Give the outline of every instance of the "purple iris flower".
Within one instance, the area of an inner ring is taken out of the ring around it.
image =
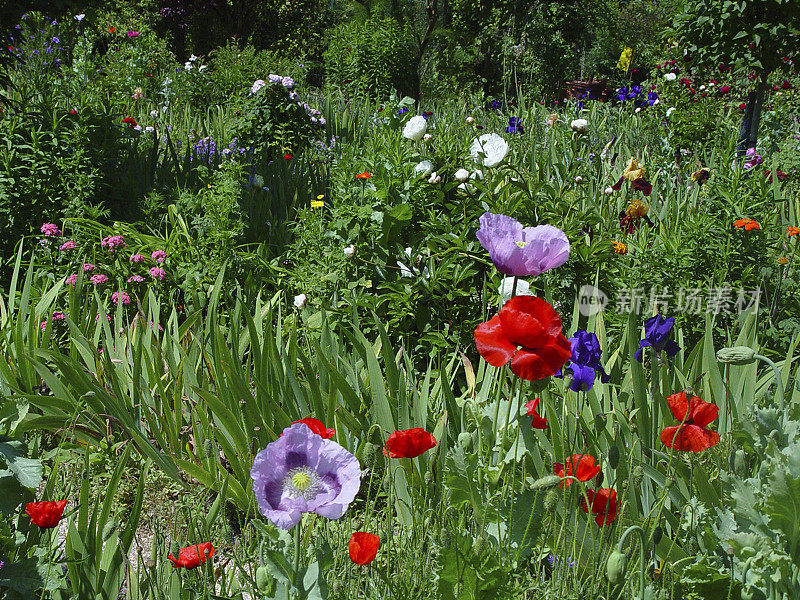
[[[407,112],[409,112],[409,108],[404,108],[406,107],[402,108],[397,111],[397,115],[398,117]]]
[[[627,99],[628,95],[628,89],[625,85],[625,87],[622,87],[617,90],[617,96],[619,100],[623,102]]]
[[[647,101],[649,106],[653,106],[659,99],[659,98],[656,92],[652,91],[648,93],[647,97]]]
[[[524,227],[517,220],[505,215],[486,212],[480,218],[480,227],[476,235],[479,241],[488,252],[498,271],[507,275],[522,277],[535,276],[565,263],[569,257],[570,243],[563,231],[551,225],[541,225],[534,227]]]
[[[519,117],[510,117],[508,121],[508,127],[505,128],[506,133],[524,133],[524,128]]]
[[[630,89],[627,95],[627,99],[632,99],[637,97],[641,94],[642,90],[642,86],[640,85],[635,85],[630,87]]]
[[[295,526],[306,512],[313,512],[329,519],[338,519],[343,515],[359,490],[361,478],[361,469],[357,459],[339,444],[316,434],[304,423],[295,423],[284,430],[281,436],[257,454],[251,472],[254,492],[262,514],[278,527],[287,530]]]
[[[639,347],[634,356],[637,361],[642,362],[642,350],[646,347],[652,347],[656,353],[665,351],[669,357],[675,356],[680,349],[676,342],[670,338],[671,331],[674,325],[674,317],[665,318],[657,314],[644,322],[645,333],[645,338],[639,341]]]
[[[573,377],[570,389],[574,391],[589,391],[593,386],[599,370],[602,383],[609,382],[609,377],[602,364],[602,353],[597,336],[584,330],[579,330],[569,339],[571,346],[571,357],[568,366],[571,370]],[[561,371],[554,376],[563,378],[563,372]]]
[[[494,109],[499,109],[501,108],[501,104],[500,101],[496,100],[493,100],[491,103],[491,108]]]

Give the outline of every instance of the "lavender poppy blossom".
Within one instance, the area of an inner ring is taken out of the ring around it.
[[[278,527],[289,531],[301,520],[303,513],[312,512],[330,519],[339,519],[355,497],[360,487],[361,469],[357,459],[339,444],[314,434],[305,423],[296,423],[284,430],[282,436],[256,455],[251,472],[254,492],[261,512]]]
[[[671,331],[674,325],[674,317],[665,318],[657,314],[644,322],[645,331],[645,338],[639,341],[639,347],[634,356],[637,361],[642,362],[642,352],[644,347],[652,347],[655,352],[665,351],[669,357],[675,356],[680,349],[676,342],[670,338]]]
[[[566,366],[572,370],[573,378],[569,388],[574,391],[588,391],[593,387],[598,371],[600,372],[601,380],[604,384],[610,379],[601,362],[602,353],[597,336],[584,330],[579,330],[569,339],[571,346],[571,362]],[[563,378],[563,372],[558,372],[555,377]]]
[[[535,276],[566,263],[570,252],[570,242],[562,230],[550,225],[544,225],[523,228],[522,224],[509,216],[486,212],[480,218],[480,228],[476,234],[479,241],[488,252],[497,269],[502,273],[519,277]]]

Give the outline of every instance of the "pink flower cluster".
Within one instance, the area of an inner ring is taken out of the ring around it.
[[[118,248],[122,248],[128,246],[124,240],[123,236],[119,235],[115,235],[104,238],[101,242],[101,246],[107,249],[111,252]]]
[[[748,158],[747,162],[744,163],[744,168],[749,170],[755,166],[762,164],[763,160],[762,156],[757,153],[755,147],[751,147],[746,151],[746,155]]]
[[[109,279],[106,275],[102,274],[95,274],[88,279],[95,286],[107,283]]]
[[[141,276],[141,275],[135,274],[133,275],[127,279],[127,283],[141,283],[145,281],[144,277]]]
[[[131,256],[130,256],[129,260],[132,262],[136,263],[143,262],[146,258],[144,255],[140,254],[135,254]]]
[[[128,305],[131,301],[130,296],[126,292],[122,291],[123,292],[114,292],[111,297],[111,302],[116,306],[120,301],[124,305]]]
[[[50,223],[44,223],[40,229],[41,233],[48,237],[59,237],[62,235],[62,231],[58,227],[57,225]]]
[[[61,245],[60,248],[61,251],[65,251],[74,249],[78,246],[77,245],[73,240],[68,240]]]
[[[65,320],[65,316],[63,312],[57,311],[52,312],[52,321],[55,326],[55,322],[61,321]],[[40,323],[41,330],[45,330],[49,321],[45,320]]]
[[[155,279],[164,280],[166,276],[166,272],[164,269],[157,267],[153,267],[149,270],[149,274]]]
[[[163,263],[167,257],[167,253],[162,250],[155,250],[151,255],[152,260],[153,260],[158,263]]]

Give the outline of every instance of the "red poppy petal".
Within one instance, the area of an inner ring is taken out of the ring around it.
[[[680,451],[686,451],[699,452],[714,446],[719,442],[719,433],[705,429],[696,425],[684,425],[680,426],[668,427],[663,430],[660,437],[662,442],[668,447]]]
[[[670,409],[674,417],[679,421],[683,421],[686,417],[689,406],[689,402],[684,391],[679,393],[673,394],[667,397],[667,401]]]
[[[553,307],[542,298],[529,296],[514,296],[504,305],[499,314],[504,330],[511,341],[521,346],[535,348],[545,343],[548,337],[556,336],[562,334],[562,323],[560,317]]]
[[[571,357],[570,342],[561,334],[547,345],[534,350],[520,349],[514,356],[510,366],[512,372],[523,379],[534,381],[556,374]]]
[[[712,422],[717,419],[719,410],[718,406],[712,403],[702,401],[698,398],[693,398],[691,404],[690,415],[694,424],[701,427],[705,427]]]
[[[474,336],[477,350],[487,363],[493,366],[499,367],[504,365],[509,362],[514,355],[517,346],[508,340],[502,328],[499,316],[496,315],[488,321],[480,324],[475,330]]]

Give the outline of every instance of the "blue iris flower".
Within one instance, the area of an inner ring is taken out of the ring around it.
[[[645,337],[639,343],[639,347],[634,356],[637,361],[642,362],[642,352],[644,347],[652,347],[656,353],[663,351],[670,357],[675,356],[680,349],[676,342],[669,337],[675,321],[674,317],[666,318],[657,313],[655,316],[645,321],[644,325],[645,331]]]
[[[508,127],[505,128],[506,133],[524,133],[524,128],[519,117],[510,117],[508,121]]]
[[[659,99],[659,98],[656,92],[650,91],[647,96],[647,101],[649,106],[653,106]]]
[[[609,382],[609,377],[602,364],[602,353],[597,336],[584,330],[579,330],[569,339],[571,346],[571,358],[567,366],[572,372],[573,378],[569,388],[574,391],[589,391],[593,386],[599,370],[602,383]],[[558,372],[555,377],[563,377],[563,372]]]
[[[627,99],[628,95],[628,88],[626,87],[622,87],[617,90],[617,96],[619,100],[623,102]]]
[[[630,87],[630,89],[627,96],[628,99],[632,99],[637,97],[641,94],[642,90],[642,86],[640,85],[635,85]]]

